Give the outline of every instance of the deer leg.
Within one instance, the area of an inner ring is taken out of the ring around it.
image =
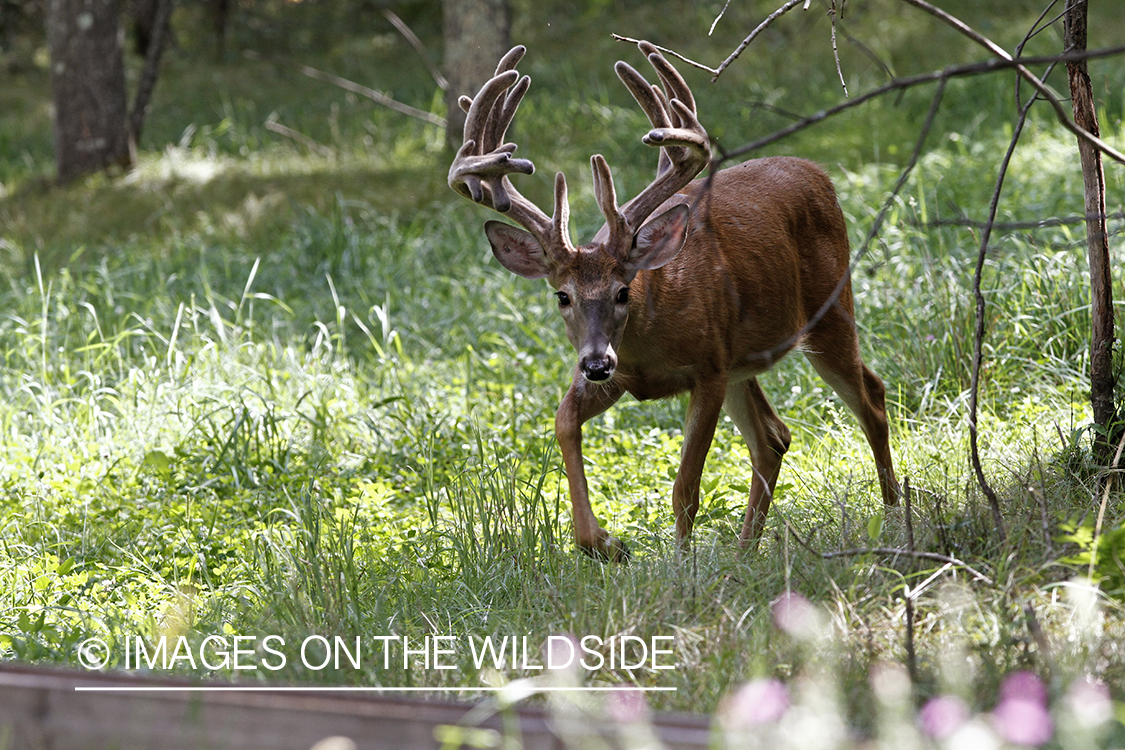
[[[562,454],[567,476],[572,507],[572,526],[576,544],[580,550],[593,557],[615,561],[628,559],[628,551],[624,544],[600,526],[591,508],[584,468],[581,445],[582,437],[581,428],[586,421],[603,412],[619,399],[624,390],[612,382],[595,385],[590,383],[577,371],[571,385],[556,412],[555,423],[556,438]]]
[[[745,549],[755,543],[761,536],[780,470],[782,459],[791,442],[790,431],[777,415],[767,399],[755,377],[742,382],[729,384],[724,407],[746,442],[751,454],[753,472],[751,488],[744,523],[739,543]]]
[[[854,324],[849,316],[838,310],[829,312],[808,336],[806,356],[823,380],[833,389],[856,416],[872,450],[877,469],[883,501],[886,506],[897,506],[900,490],[895,476],[889,443],[889,430],[885,404],[885,387],[881,379],[865,365],[860,354]]]
[[[712,382],[698,382],[691,394],[685,423],[681,462],[673,487],[672,503],[678,543],[685,548],[688,544],[699,505],[700,480],[708,452],[710,448],[725,395],[725,377],[715,377]]]

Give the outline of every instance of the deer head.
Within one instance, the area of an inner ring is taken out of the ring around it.
[[[645,223],[657,207],[690,181],[711,162],[707,135],[697,119],[694,99],[685,81],[653,46],[643,41],[640,45],[664,85],[652,86],[626,62],[617,62],[616,70],[654,126],[642,139],[644,143],[661,149],[656,179],[628,204],[619,207],[610,167],[600,154],[591,158],[596,199],[607,223],[591,242],[576,248],[569,237],[567,187],[563,173],[555,176],[553,214],[549,217],[516,191],[508,176],[514,173],[532,174],[535,168],[529,160],[513,158],[517,145],[504,142],[506,131],[531,81],[513,70],[526,50],[517,46],[500,61],[494,78],[484,85],[475,99],[462,98],[460,104],[467,112],[463,143],[448,175],[452,189],[515,220],[523,229],[499,221],[488,221],[485,228],[494,256],[506,269],[528,279],[545,278],[555,290],[568,338],[578,353],[578,370],[591,383],[611,379],[617,367],[617,354],[630,310],[630,287],[639,271],[659,268],[674,258],[683,246],[688,230],[689,213],[687,205],[677,205]]]

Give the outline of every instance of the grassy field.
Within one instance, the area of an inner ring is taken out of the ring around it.
[[[794,435],[761,547],[741,554],[736,544],[749,481],[749,453],[728,419],[721,423],[705,470],[703,503],[692,550],[676,550],[669,499],[679,448],[684,401],[623,402],[585,427],[587,466],[598,517],[634,550],[630,565],[604,565],[574,552],[566,487],[551,425],[574,360],[546,286],[514,278],[492,261],[481,227],[488,215],[448,192],[441,133],[298,75],[281,55],[364,82],[427,110],[441,106],[432,83],[382,18],[329,18],[298,2],[270,20],[243,18],[231,46],[277,52],[273,59],[214,61],[189,9],[159,86],[137,171],[53,188],[45,68],[33,66],[0,88],[0,658],[79,666],[87,638],[105,640],[112,669],[256,681],[435,687],[513,685],[501,702],[548,684],[643,685],[651,708],[713,713],[734,748],[743,729],[769,746],[998,745],[1125,747],[1125,627],[1125,504],[1091,463],[1087,371],[1089,312],[1082,225],[1003,229],[994,235],[986,266],[987,332],[980,406],[984,470],[1000,494],[1009,541],[1001,544],[969,466],[967,412],[974,309],[970,290],[980,231],[940,220],[983,217],[1014,119],[1011,76],[954,80],[923,157],[854,274],[865,359],[887,382],[896,466],[912,489],[912,507],[883,513],[870,454],[852,416],[798,356],[760,380]],[[588,181],[588,155],[605,152],[626,195],[647,182],[656,158],[639,141],[646,125],[610,71],[617,56],[639,64],[635,51],[604,38],[606,7],[618,32],[648,36],[714,63],[759,19],[733,6],[708,40],[714,8],[679,18],[597,2],[581,13],[553,3],[516,8],[515,40],[528,44],[532,89],[518,118],[516,138],[539,170],[520,187],[543,204],[555,168],[569,173],[576,236],[587,239],[600,223]],[[760,105],[807,113],[840,99],[827,22],[820,13],[791,13],[713,87],[691,72],[704,124],[730,149],[788,122]],[[881,100],[768,149],[814,157],[830,170],[858,248],[910,152],[933,89]],[[999,220],[1019,223],[1081,214],[1082,188],[1073,141],[1044,110],[1033,115],[1007,179]],[[904,75],[985,56],[896,4],[849,5],[842,27]],[[1011,2],[988,19],[968,1],[946,5],[1011,48],[1026,33],[1042,4]],[[1105,136],[1122,145],[1125,83],[1119,60],[1092,65]],[[605,661],[578,674],[533,669],[557,636],[590,637]],[[884,81],[878,67],[840,32],[841,60],[853,96]],[[322,666],[319,637],[363,644],[363,663]],[[1120,17],[1092,21],[1091,48],[1125,39]],[[479,650],[506,637],[530,655],[498,666]],[[960,559],[959,565],[869,550],[906,546],[909,528],[915,549]],[[1107,165],[1110,211],[1120,215],[1125,188],[1120,165]],[[267,130],[271,118],[316,140],[314,151]],[[435,49],[440,27],[421,10],[411,20]],[[1050,722],[1049,737],[1017,734],[1029,717]],[[1054,52],[1059,32],[1039,34],[1029,52]],[[580,707],[636,718],[612,700]],[[1121,263],[1120,218],[1111,223],[1115,260]],[[221,653],[247,647],[240,665]],[[564,52],[587,39],[583,59]]]

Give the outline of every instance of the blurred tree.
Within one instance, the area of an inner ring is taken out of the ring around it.
[[[443,0],[444,71],[448,84],[445,93],[447,112],[446,143],[454,151],[461,145],[464,123],[464,113],[456,103],[461,95],[473,96],[494,73],[496,64],[510,47],[510,10],[508,0]]]
[[[117,165],[130,166],[132,159],[127,124],[126,94],[120,28],[121,0],[50,0],[47,11],[47,31],[50,59],[52,94],[55,111],[54,130],[59,183],[69,182],[80,175]]]
[[[168,29],[172,0],[157,0],[145,61],[132,111],[128,112],[122,45],[122,0],[49,0],[46,13],[54,119],[54,131],[58,182],[65,183],[85,174],[113,167],[130,168],[135,161],[135,145],[140,134]]]

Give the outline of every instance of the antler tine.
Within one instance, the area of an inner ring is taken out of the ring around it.
[[[670,99],[678,99],[694,112],[696,108],[695,100],[689,86],[674,66],[666,60],[656,47],[645,41],[641,41],[638,45],[639,49],[647,58],[659,77]]]
[[[630,65],[623,61],[618,61],[615,65],[615,70],[619,78],[626,86],[648,118],[654,128],[666,128],[671,127],[672,123],[657,91],[643,76]]]
[[[618,206],[615,188],[611,172],[605,158],[600,154],[596,154],[591,159],[595,196],[601,211],[606,219],[610,234],[609,247],[616,249],[628,244],[621,241],[632,236],[632,229]]]
[[[486,152],[500,147],[503,143],[508,129],[523,98],[530,86],[530,77],[525,75],[508,92],[501,106],[494,105],[489,117],[486,129],[487,136],[483,147]]]
[[[556,174],[554,212],[550,218],[533,203],[522,196],[509,180],[512,173],[533,174],[535,168],[530,160],[513,158],[518,145],[504,142],[507,131],[523,98],[530,86],[530,77],[521,75],[514,69],[527,50],[522,45],[511,49],[498,63],[495,76],[486,83],[474,98],[460,97],[459,104],[467,113],[464,130],[464,141],[450,167],[448,181],[450,187],[461,195],[504,214],[527,229],[548,253],[561,254],[571,247],[568,232],[569,211],[565,178],[561,173]]]
[[[495,74],[496,75],[515,69],[517,65],[526,53],[526,47],[522,45],[517,45],[508,51],[501,59],[498,63]]]
[[[530,77],[525,75],[508,91],[501,106],[497,107],[495,102],[490,110],[485,131],[487,136],[482,147],[484,152],[492,151],[503,144],[504,138],[519,105],[530,86]],[[498,63],[495,75],[499,76],[514,70],[526,51],[525,46],[519,45],[509,50]]]
[[[695,99],[686,81],[652,44],[642,41],[637,45],[655,70],[663,87],[652,85],[639,73],[622,60],[615,65],[616,72],[648,117],[653,127],[642,139],[645,144],[661,148],[656,179],[637,196],[618,211],[634,233],[653,211],[706,167],[711,158],[709,139],[697,116]]]
[[[533,173],[534,167],[530,161],[511,158],[516,145],[494,146],[486,150],[488,137],[488,120],[499,96],[520,77],[515,71],[506,71],[488,81],[472,101],[467,114],[464,129],[464,141],[450,169],[448,180],[450,187],[478,203],[484,202],[485,198],[482,181],[489,185],[493,207],[505,212],[510,206],[510,200],[501,178],[510,172]]]

